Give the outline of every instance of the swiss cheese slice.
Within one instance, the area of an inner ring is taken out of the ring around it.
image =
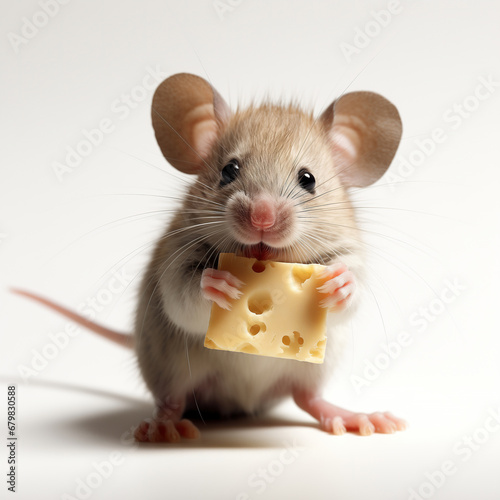
[[[221,254],[219,258],[219,269],[228,271],[244,283],[240,289],[243,294],[238,300],[230,300],[232,307],[230,311],[220,308],[215,302],[212,307],[209,325],[204,345],[209,348],[319,363],[323,362],[326,343],[326,320],[327,310],[319,305],[320,300],[325,297],[316,289],[324,283],[318,276],[326,268],[313,264],[309,265],[268,261],[259,261],[254,258],[237,257],[233,254]]]

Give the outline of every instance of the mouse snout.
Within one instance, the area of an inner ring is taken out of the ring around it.
[[[260,197],[252,201],[250,213],[250,220],[253,227],[259,230],[266,230],[272,228],[276,222],[276,204],[273,200],[266,197]]]
[[[278,249],[289,245],[293,242],[296,224],[296,220],[293,203],[288,200],[269,193],[260,193],[249,196],[239,190],[231,196],[227,204],[227,216],[232,236],[237,242],[250,248],[248,256],[261,257],[261,244]],[[274,257],[278,258],[278,254],[274,253]],[[271,259],[270,254],[265,254]]]

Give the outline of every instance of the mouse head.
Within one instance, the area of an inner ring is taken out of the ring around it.
[[[189,74],[177,74],[162,82],[153,98],[152,117],[156,138],[164,156],[177,170],[198,176],[185,202],[195,234],[200,235],[218,251],[233,252],[264,259],[300,262],[327,262],[337,254],[347,252],[356,234],[353,210],[348,198],[346,188],[367,186],[378,180],[388,168],[400,142],[402,127],[398,110],[383,97],[371,92],[352,92],[337,99],[316,119],[296,106],[266,104],[232,112],[218,92],[205,79]]]

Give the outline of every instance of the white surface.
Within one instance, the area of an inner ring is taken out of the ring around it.
[[[481,77],[500,83],[498,23],[500,8],[494,1],[400,1],[400,11],[349,63],[339,45],[353,42],[357,27],[363,30],[375,12],[388,8],[390,2],[361,0],[354,2],[240,1],[220,19],[211,1],[70,1],[16,52],[9,40],[9,33],[20,34],[24,17],[31,19],[42,8],[32,0],[9,6],[2,16],[2,164],[0,183],[1,371],[3,402],[8,384],[18,384],[18,499],[53,499],[75,494],[76,481],[93,473],[92,463],[107,460],[111,452],[120,452],[124,461],[91,494],[91,499],[118,498],[275,498],[407,499],[447,460],[457,467],[438,490],[421,490],[429,499],[499,499],[500,432],[482,432],[490,412],[500,409],[498,293],[499,269],[499,148],[500,87],[496,86],[460,124],[452,107],[465,101],[470,106]],[[332,402],[365,411],[387,408],[409,420],[410,430],[391,436],[327,436],[315,428],[311,419],[288,402],[265,421],[202,425],[202,441],[174,446],[130,446],[119,440],[128,428],[152,410],[131,354],[84,331],[71,339],[25,384],[18,373],[52,342],[50,335],[65,330],[66,321],[5,291],[10,284],[41,292],[75,309],[92,297],[112,298],[97,319],[120,329],[130,330],[137,278],[155,239],[175,202],[158,196],[178,196],[183,180],[160,156],[149,121],[150,91],[133,90],[140,100],[132,110],[119,103],[158,64],[166,75],[186,70],[209,78],[231,105],[269,94],[299,97],[319,111],[344,90],[368,89],[382,93],[399,107],[404,125],[404,139],[390,173],[417,148],[415,141],[430,137],[434,128],[443,128],[445,139],[417,170],[389,188],[387,175],[377,186],[354,194],[367,231],[372,291],[353,325],[353,337],[343,364],[327,393]],[[51,167],[82,140],[82,129],[91,130],[107,117],[115,127],[79,166],[58,181]],[[357,393],[351,381],[404,329],[413,340],[381,375]],[[417,325],[409,319],[444,291],[448,279],[465,287],[435,320]],[[108,294],[113,269],[125,268],[128,286],[119,293]],[[486,441],[468,455],[462,440],[469,435]],[[299,445],[295,456],[283,452],[284,442]],[[261,473],[270,474],[270,483],[255,478]],[[10,498],[3,483],[0,495]]]

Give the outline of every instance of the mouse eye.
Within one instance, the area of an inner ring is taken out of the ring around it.
[[[221,172],[221,176],[220,187],[222,187],[234,181],[238,177],[239,173],[239,165],[237,160],[233,159],[223,168]]]
[[[316,184],[314,176],[307,170],[303,168],[299,171],[298,176],[298,180],[301,187],[306,190],[312,193],[314,192],[315,184]]]

